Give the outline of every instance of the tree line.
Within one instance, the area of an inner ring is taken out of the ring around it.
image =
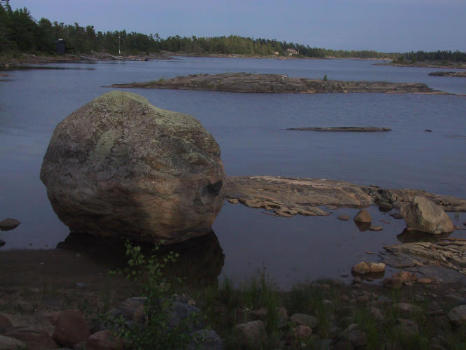
[[[296,43],[274,40],[236,36],[202,37],[193,37],[170,36],[162,40],[158,34],[146,34],[122,31],[96,31],[93,26],[81,26],[77,23],[70,25],[51,21],[45,18],[36,21],[25,7],[13,11],[7,1],[6,5],[0,5],[0,53],[17,52],[52,54],[56,53],[56,44],[58,39],[64,39],[67,53],[80,54],[99,52],[118,54],[120,49],[122,54],[147,54],[165,51],[190,54],[234,54],[256,56],[287,56],[291,54],[295,56],[320,58],[329,57],[345,58],[349,57],[370,58],[392,58],[409,61],[436,60],[443,60],[466,61],[466,53],[445,51],[431,52],[413,52],[404,54],[384,53],[369,50],[351,51],[322,49]]]
[[[430,52],[419,51],[415,52],[411,52],[402,54],[398,56],[395,62],[400,63],[430,62],[434,61],[437,62],[466,62],[466,52],[456,51],[440,51]]]

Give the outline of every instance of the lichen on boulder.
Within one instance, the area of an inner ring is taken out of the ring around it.
[[[142,241],[160,241],[172,243],[209,233],[211,226],[223,203],[223,190],[224,172],[218,144],[196,119],[188,115],[160,109],[150,104],[148,100],[138,95],[126,92],[112,91],[97,98],[71,114],[56,127],[43,161],[40,178],[47,188],[48,197],[57,215],[73,232],[88,233],[105,237],[123,236]]]

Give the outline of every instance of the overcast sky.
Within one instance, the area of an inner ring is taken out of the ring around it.
[[[386,52],[441,49],[466,51],[466,0],[166,0],[162,1],[154,0],[9,0],[13,8],[27,7],[36,19],[45,17],[51,20],[70,24],[77,22],[82,25],[94,25],[96,30],[123,30],[147,33],[159,33],[162,38],[172,35],[191,36],[215,36],[232,34],[297,42],[316,47],[336,49],[372,49]]]

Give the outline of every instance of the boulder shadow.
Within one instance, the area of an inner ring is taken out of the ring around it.
[[[364,232],[369,230],[371,226],[371,223],[365,223],[354,221],[355,224],[358,228],[360,232]]]
[[[397,239],[401,242],[403,243],[422,242],[436,242],[449,237],[451,233],[443,234],[431,234],[419,231],[404,229],[405,230],[401,233],[397,235]]]
[[[195,286],[211,284],[216,284],[219,276],[223,268],[225,257],[216,235],[213,231],[205,235],[187,240],[181,243],[173,244],[165,246],[160,246],[157,252],[154,251],[154,244],[148,243],[134,242],[133,244],[141,247],[143,254],[148,255],[156,253],[161,259],[171,253],[179,254],[177,260],[166,267],[166,275],[181,278],[183,283],[190,286]],[[57,248],[71,251],[88,257],[98,264],[106,266],[110,270],[121,269],[127,267],[128,258],[125,247],[127,240],[122,238],[104,238],[82,233],[70,233],[66,239],[62,242],[58,243]]]

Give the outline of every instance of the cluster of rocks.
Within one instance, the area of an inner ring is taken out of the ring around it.
[[[143,88],[166,89],[197,90],[220,91],[242,93],[301,93],[305,94],[326,93],[417,93],[446,94],[443,92],[437,91],[430,88],[425,84],[421,83],[397,83],[387,82],[323,80],[302,78],[295,78],[280,74],[261,74],[239,73],[223,73],[221,74],[197,74],[147,82],[139,82],[119,84],[114,84],[110,87],[119,88]]]
[[[68,310],[42,313],[33,317],[33,321],[25,325],[23,319],[14,315],[0,314],[0,349],[5,350],[27,349],[36,350],[64,349],[109,350],[121,350],[132,347],[127,340],[118,337],[113,329],[117,321],[123,321],[126,326],[143,325],[147,320],[144,309],[146,298],[134,297],[125,300],[108,312],[107,316],[100,320],[87,321],[82,312],[78,310]],[[179,297],[171,304],[168,319],[169,328],[175,328],[182,322],[187,322],[187,328],[190,333],[188,349],[222,350],[224,344],[215,331],[205,328],[205,324],[199,316],[201,311],[195,306],[189,303],[186,298]]]
[[[276,348],[296,348],[292,346],[305,346],[310,343],[317,348],[344,349],[364,349],[368,344],[369,336],[361,326],[355,322],[354,313],[362,308],[367,309],[371,318],[377,322],[377,328],[382,327],[387,323],[399,334],[407,336],[420,335],[422,325],[417,322],[419,315],[424,314],[429,317],[437,317],[446,322],[443,327],[450,327],[454,330],[466,324],[466,305],[461,304],[451,308],[447,313],[434,301],[431,309],[425,310],[419,306],[407,301],[396,301],[371,288],[358,288],[356,285],[350,289],[344,289],[337,293],[341,301],[325,299],[320,300],[327,313],[325,317],[322,317],[322,310],[309,313],[295,313],[289,316],[286,307],[277,307],[275,311],[275,318],[276,326],[281,335],[279,347],[274,343]],[[234,344],[239,348],[255,349],[266,348],[270,345],[267,331],[267,310],[263,308],[258,310],[246,311],[245,317],[247,321],[236,325],[233,330]],[[320,283],[316,282],[319,289],[328,290],[335,288],[332,283]],[[443,349],[441,334],[438,334],[438,340],[435,336],[432,341],[439,343],[439,349]],[[396,321],[393,326],[392,314],[396,315]],[[344,303],[339,306],[335,304],[340,302]],[[404,275],[400,278],[409,278]]]

